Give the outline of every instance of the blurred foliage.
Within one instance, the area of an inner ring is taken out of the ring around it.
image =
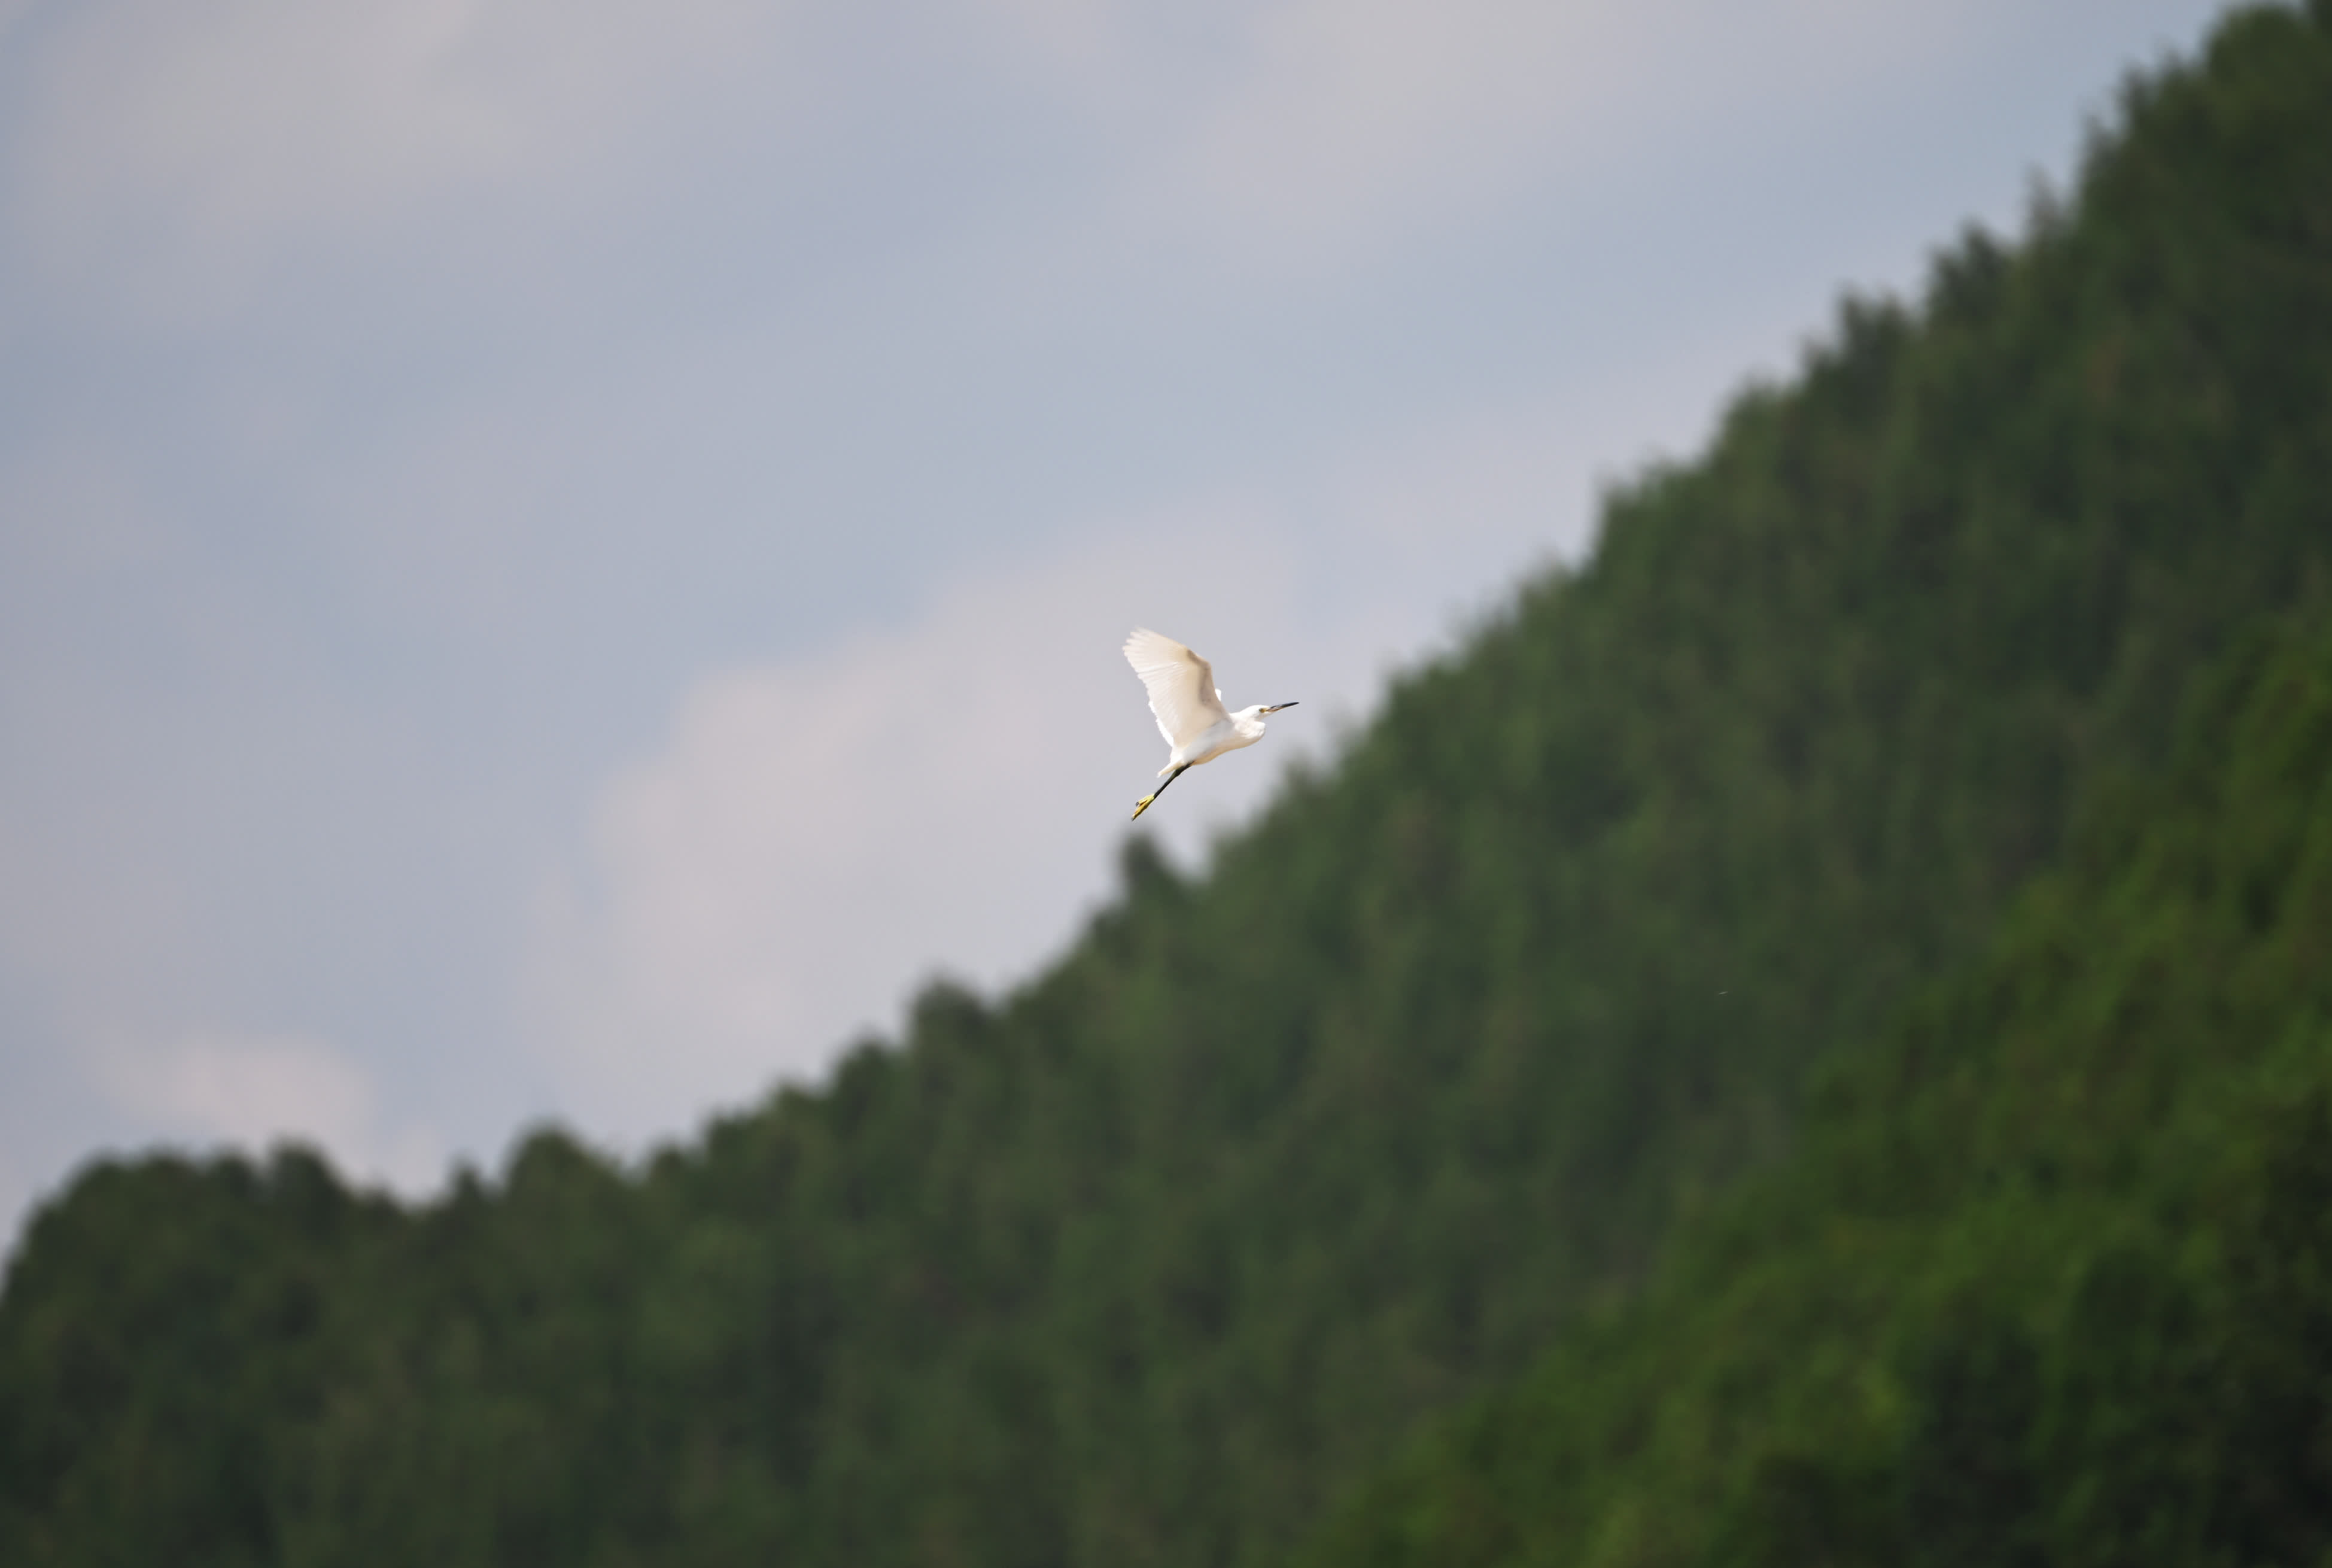
[[[1707,1444],[1763,1385],[1755,1350],[1792,1337],[1814,1357],[1754,1473],[1680,1506],[1614,1471],[1597,1550],[1656,1557],[1662,1531],[1728,1531],[1710,1551],[1808,1555],[1809,1533],[1847,1529],[1833,1556],[1907,1539],[1905,1520],[2030,1515],[2046,1553],[2065,1508],[1991,1433],[2122,1444],[2132,1464],[2197,1465],[2134,1429],[2075,1433],[2074,1374],[2035,1313],[2140,1311],[2215,1323],[2214,1281],[2270,1269],[2264,1252],[2175,1265],[2118,1212],[2114,1174],[2157,1168],[2100,1126],[2084,1181],[2098,1225],[2134,1238],[2055,1306],[1981,1284],[1998,1254],[2042,1269],[2069,1252],[2062,1206],[2004,1195],[1931,1260],[1889,1230],[1841,1209],[1838,1246],[1910,1247],[1936,1322],[1966,1315],[1966,1334],[1901,1332],[1905,1356],[1867,1389],[1854,1324],[1909,1322],[1877,1295],[1839,1303],[1770,1286],[1774,1319],[1741,1309],[1736,1331],[1647,1301],[1756,1295],[1763,1243],[1705,1260],[1696,1287],[1651,1274],[1679,1226],[1750,1234],[1728,1194],[1791,1149],[1816,1064],[1885,1032],[1913,998],[1984,951],[2018,888],[2059,860],[2073,800],[2136,789],[2167,757],[2184,693],[2265,619],[2332,605],[2332,5],[2230,16],[2203,59],[2135,81],[2076,187],[2013,244],[1973,233],[1939,258],[1925,299],[1852,301],[1790,386],[1743,395],[1708,451],[1610,496],[1591,561],[1528,586],[1459,650],[1402,680],[1332,769],[1298,774],[1212,869],[1189,879],[1132,840],[1122,895],[1050,970],[1006,998],[935,986],[897,1044],[868,1044],[817,1092],[786,1089],[635,1171],[551,1132],[414,1209],[349,1193],[318,1162],[157,1159],[96,1166],[37,1214],[0,1294],[0,1561],[30,1563],[1242,1564],[1276,1559],[1421,1423],[1500,1386],[1545,1354],[1606,1353],[1603,1401],[1509,1452],[1649,1444],[1658,1474],[1693,1477],[1687,1434],[1649,1425],[1633,1437],[1626,1377],[1657,1380],[1670,1355],[1649,1328],[1672,1324],[1716,1401],[1689,1407]],[[1442,1440],[1482,1447],[1486,1469],[1429,1457],[1364,1498],[1417,1487],[1421,1518],[1379,1538],[1357,1524],[1408,1506],[1352,1503],[1337,1538],[1419,1560],[1558,1539],[1493,1451],[1521,1396]],[[2225,1202],[2264,1205],[2318,1179],[2263,1133],[2252,1188],[2232,1166]],[[1823,1076],[1823,1150],[1855,1120],[1893,1128],[1896,1100]],[[2012,1047],[1968,1018],[1922,1026],[1936,1074]],[[1875,1146],[1873,1188],[1935,1207],[1958,1190],[1921,1194],[1891,1143]],[[2035,1083],[2018,1117],[2074,1115]],[[2099,1387],[2137,1340],[2099,1340]],[[1708,1337],[1737,1332],[1750,1358],[1710,1359]]]
[[[1299,1560],[1349,1568],[1691,1564],[2115,1565],[2320,1563],[2332,1559],[2332,623],[2249,643],[2198,703],[2179,761],[2162,783],[2102,791],[2063,865],[2021,896],[1988,955],[1921,997],[1878,1047],[1839,1052],[1816,1074],[1800,1149],[1672,1232],[1670,1256],[1641,1296],[1569,1335],[1527,1379],[1444,1425],[1352,1499]]]

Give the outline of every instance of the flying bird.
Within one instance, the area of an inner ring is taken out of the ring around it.
[[[1187,646],[1153,631],[1136,628],[1123,644],[1124,655],[1146,688],[1150,708],[1171,750],[1167,766],[1159,771],[1165,782],[1138,801],[1132,815],[1135,820],[1185,771],[1228,751],[1254,744],[1266,734],[1265,716],[1297,703],[1257,704],[1233,712],[1227,710],[1209,662]]]

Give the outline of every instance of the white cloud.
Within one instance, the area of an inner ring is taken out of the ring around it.
[[[1617,0],[1280,0],[1245,11],[1234,54],[1185,105],[1155,178],[1128,206],[1178,225],[1185,237],[1247,266],[1308,268],[1437,224],[1548,176],[1591,185],[1635,167],[1649,144],[1712,135],[1753,101],[1784,104],[1841,83],[1928,68],[1981,6],[1910,6],[1889,0],[1763,0],[1714,5],[1693,0],[1625,5]]]
[[[410,1193],[433,1185],[444,1173],[444,1152],[425,1130],[384,1128],[372,1080],[348,1055],[322,1041],[310,1037],[205,1031],[154,1046],[116,1047],[100,1057],[101,1084],[123,1108],[150,1125],[153,1134],[173,1142],[230,1144],[256,1152],[285,1139],[318,1144],[359,1179],[390,1183]]]
[[[1226,92],[1196,119],[1178,158],[1199,199],[1223,209],[1245,229],[1293,236],[1337,235],[1415,192],[1419,182],[1473,181],[1530,150],[1536,135],[1592,77],[1576,69],[1580,53],[1592,52],[1606,22],[1600,7],[1515,5],[1504,0],[1454,0],[1431,5],[1389,0],[1344,4],[1295,0],[1257,12],[1240,67]]]
[[[301,1134],[344,1145],[353,1143],[364,1130],[372,1108],[369,1085],[354,1065],[318,1042],[294,1037],[246,1038],[215,1034],[192,1037],[119,1072],[118,1084],[125,1097],[148,1114],[196,1135],[254,1144],[286,1135]]]
[[[778,1078],[814,1077],[856,1031],[890,1024],[911,987],[937,970],[992,987],[1027,977],[1107,887],[1125,812],[1161,763],[1164,751],[1116,645],[1132,625],[1151,624],[1209,654],[1232,702],[1299,700],[1266,743],[1192,774],[1143,823],[1187,862],[1265,797],[1285,762],[1373,707],[1385,673],[1429,650],[1527,565],[1584,553],[1599,473],[1612,454],[1698,434],[1673,414],[1677,380],[1700,368],[1653,363],[1567,400],[1486,407],[1278,478],[1268,491],[1204,498],[1076,533],[1093,542],[1065,559],[958,580],[910,621],[798,658],[708,674],[680,697],[666,738],[599,790],[581,860],[539,894],[523,1009],[566,1111],[595,1134],[628,1142],[676,1131],[710,1104],[741,1102]]]
[[[832,653],[708,676],[687,693],[664,747],[607,785],[597,809],[588,876],[544,896],[530,999],[540,1042],[587,1127],[624,1137],[672,1129],[710,1101],[741,1099],[777,1077],[815,1074],[853,1030],[887,1020],[915,980],[941,967],[991,985],[1023,971],[1041,948],[1066,937],[1080,904],[1104,893],[1111,846],[1163,752],[1117,643],[1135,621],[1153,622],[1209,651],[1235,699],[1277,700],[1299,676],[1290,607],[1295,574],[1281,529],[1225,509],[1152,519],[1069,564],[959,585],[910,626],[855,639]],[[1152,821],[1195,848],[1199,826],[1255,800],[1296,742],[1270,745],[1209,768]],[[1311,687],[1314,715],[1336,693]],[[1320,672],[1337,667],[1327,650],[1312,651]]]
[[[1916,70],[1997,0],[1926,7],[1877,0],[1670,0],[1630,6],[1613,0],[1269,0],[1265,5],[1118,5],[1097,0],[928,0],[876,24],[822,0],[674,0],[651,8],[609,0],[95,0],[0,33],[29,89],[1,118],[8,231],[47,285],[146,320],[180,323],[266,301],[260,285],[289,266],[416,272],[506,221],[555,237],[583,212],[588,232],[608,236],[669,191],[675,164],[783,218],[788,197],[772,170],[799,151],[825,171],[812,184],[894,158],[901,144],[951,146],[980,129],[949,120],[972,103],[989,117],[1031,94],[1051,98],[1056,136],[1116,148],[1106,180],[1053,190],[1071,227],[1092,222],[1252,267],[1307,266],[1419,232],[1536,177],[1620,167],[1647,134],[1712,135],[1750,100],[1785,103],[1828,84]],[[503,287],[562,287],[568,253],[521,244]]]
[[[591,180],[622,188],[620,148],[648,120],[674,118],[750,64],[763,101],[781,100],[799,85],[767,40],[783,8],[740,0],[674,0],[649,8],[601,0],[366,0],[317,6],[294,0],[98,0],[18,34],[17,46],[38,52],[36,84],[9,116],[6,171],[16,240],[54,282],[95,285],[169,316],[233,298],[285,254],[312,255],[319,244],[410,243],[412,223],[454,215],[439,198],[562,188]]]
[[[1341,722],[1367,712],[1390,665],[1418,655],[1516,560],[1581,551],[1590,507],[1593,435],[1562,438],[1553,409],[1484,413],[1404,444],[1361,452],[1266,501],[1220,496],[1088,532],[1103,540],[1066,560],[958,582],[911,622],[796,660],[731,669],[699,680],[680,701],[666,740],[601,789],[582,866],[547,884],[539,902],[524,1009],[566,1109],[595,1134],[629,1142],[677,1130],[709,1104],[742,1101],[778,1078],[811,1078],[856,1031],[890,1024],[913,984],[940,970],[992,987],[1025,977],[1103,894],[1132,799],[1149,787],[1164,749],[1116,646],[1131,626],[1150,624],[1208,653],[1232,703],[1298,700],[1265,744],[1193,773],[1143,822],[1185,860],[1202,858],[1210,837],[1253,809],[1293,755],[1328,748]]]

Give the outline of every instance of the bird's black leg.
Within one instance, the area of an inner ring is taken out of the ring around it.
[[[1183,772],[1187,771],[1190,765],[1186,764],[1173,770],[1160,785],[1158,789],[1140,799],[1137,803],[1131,819],[1137,819]]]

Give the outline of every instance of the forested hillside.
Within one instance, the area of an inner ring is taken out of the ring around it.
[[[1644,1297],[1574,1334],[1524,1385],[1451,1423],[1353,1503],[1307,1554],[1322,1568],[1664,1564],[2140,1565],[2322,1563],[2332,1552],[2332,618],[2240,649],[2198,703],[2178,763],[2166,779],[2101,791],[2062,868],[2023,894],[1985,960],[1921,999],[1877,1048],[1840,1054],[1820,1077],[1799,1152],[1673,1236],[1673,1257]]]
[[[2186,693],[2262,624],[2332,607],[2332,2],[2233,15],[2201,60],[2136,83],[2070,191],[2013,244],[1972,233],[1940,256],[1919,301],[1852,301],[1792,383],[1744,394],[1706,454],[1614,494],[1591,560],[1532,584],[1454,655],[1402,680],[1332,769],[1295,779],[1204,877],[1183,879],[1133,839],[1122,894],[1060,961],[1006,998],[927,992],[903,1040],[856,1051],[820,1091],[788,1090],[634,1171],[550,1132],[530,1137],[499,1175],[416,1209],[350,1192],[317,1160],[118,1162],[89,1170],[33,1219],[0,1296],[0,1562],[1222,1565],[1278,1560],[1428,1422],[1569,1345],[1620,1343],[1634,1367],[1660,1360],[1659,1323],[1717,1380],[1700,1319],[1625,1311],[1679,1220],[1699,1238],[1740,1176],[1788,1157],[1814,1065],[1899,1057],[1901,1009],[1985,952],[2019,888],[2058,861],[2077,802],[2163,766]],[[1796,1513],[1897,1450],[1819,1445],[1897,1432],[1841,1411],[1774,1427],[1775,1480],[1739,1481],[1728,1539],[1783,1554]],[[1458,1462],[1428,1457],[1362,1494],[1335,1540],[1437,1562]],[[1877,1066],[1822,1101],[1821,1148],[1897,1114]],[[1534,1535],[1497,1475],[1483,1482],[1486,1560]],[[1917,1037],[1979,1065],[1999,1041],[1956,1028]],[[1630,1507],[1673,1506],[1645,1479]]]

